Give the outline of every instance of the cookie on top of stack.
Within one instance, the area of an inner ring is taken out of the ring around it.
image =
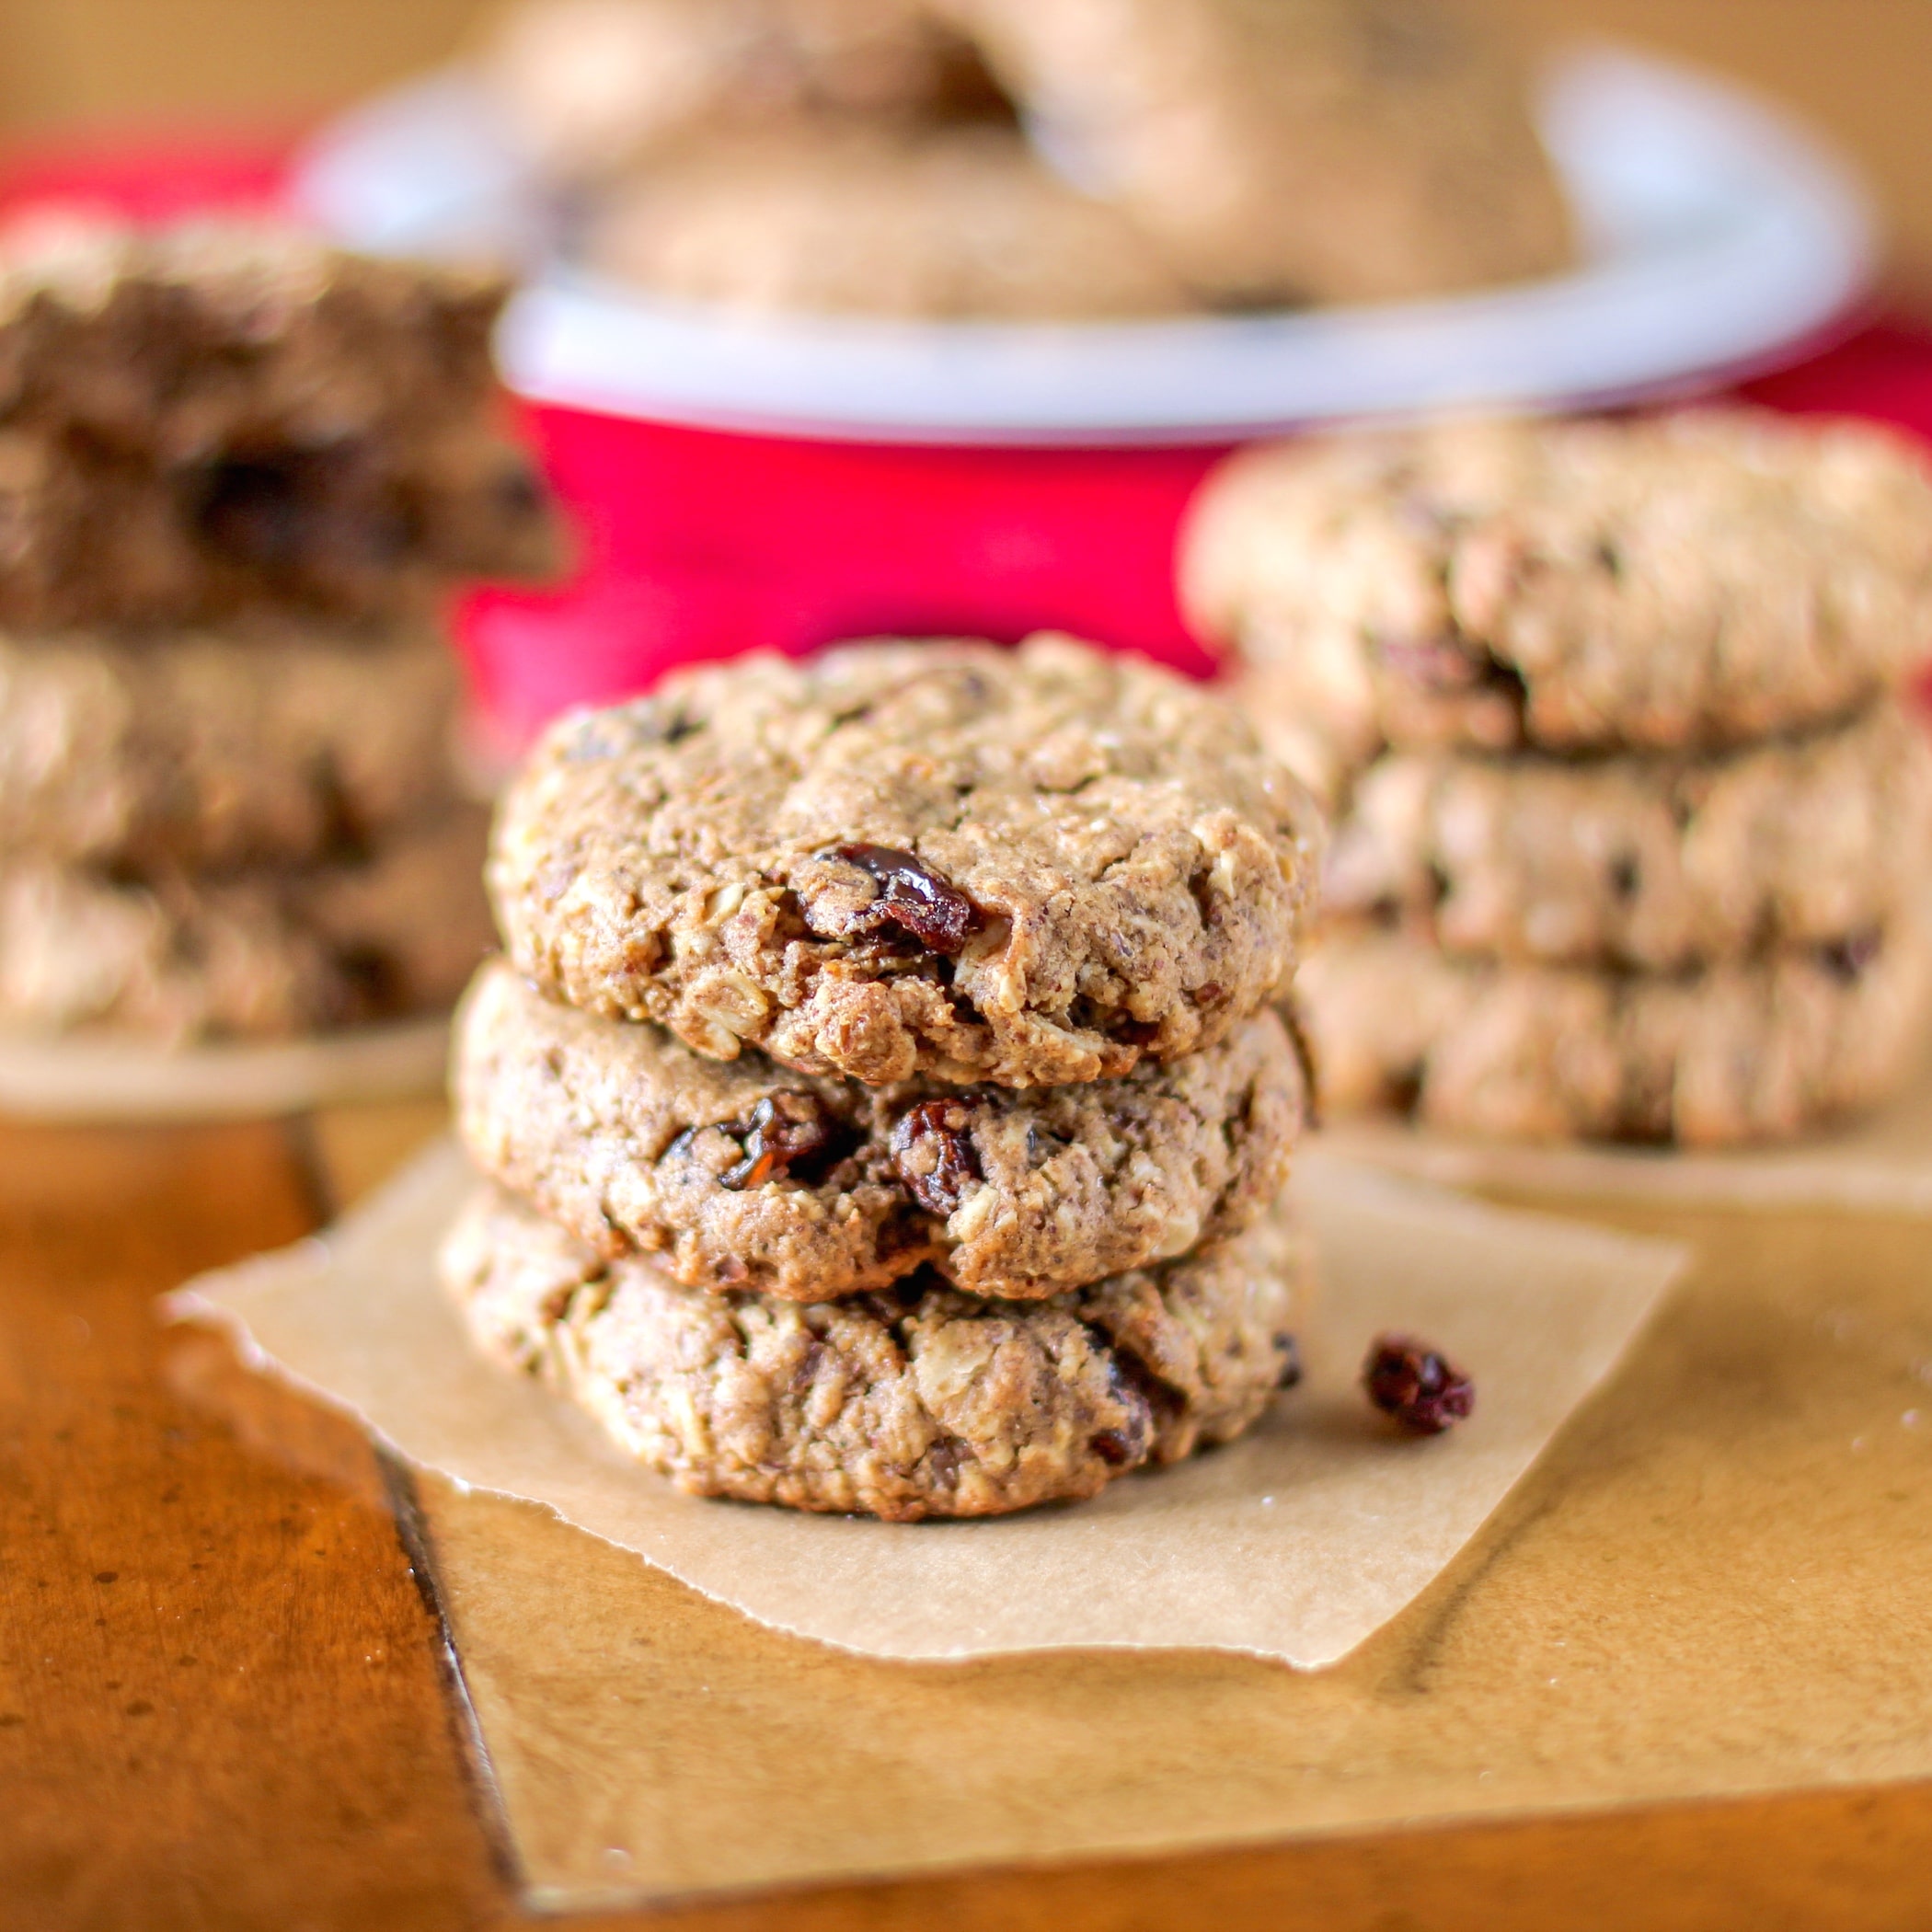
[[[636,1456],[697,1492],[891,1518],[990,1514],[1093,1493],[1116,1477],[1241,1433],[1293,1373],[1303,1261],[1279,1201],[1306,1091],[1296,1043],[1272,1006],[1289,983],[1316,864],[1314,804],[1216,695],[1062,638],[1008,650],[962,643],[854,645],[801,664],[762,656],[674,675],[647,699],[565,718],[545,738],[500,806],[489,879],[508,958],[484,967],[460,1013],[454,1082],[461,1136],[489,1179],[444,1243],[443,1274],[484,1349],[566,1389]]]
[[[1932,1015],[1932,753],[1900,689],[1932,650],[1932,477],[1915,447],[1886,430],[1724,408],[1643,420],[1471,423],[1266,448],[1236,458],[1208,487],[1184,544],[1184,592],[1200,628],[1236,649],[1249,714],[1337,812],[1323,900],[1331,918],[1296,987],[1328,1107],[1398,1110],[1438,1127],[1501,1137],[1717,1145],[1783,1139],[1884,1100],[1915,1074]]]
[[[270,224],[219,222],[147,232],[96,222],[48,221],[0,236],[0,1030],[42,1037],[91,1028],[162,1041],[287,1036],[448,1006],[489,943],[488,912],[475,881],[486,828],[457,786],[448,741],[458,692],[436,604],[461,580],[539,576],[554,568],[557,536],[546,492],[503,424],[489,339],[507,291],[499,277],[358,259]]]

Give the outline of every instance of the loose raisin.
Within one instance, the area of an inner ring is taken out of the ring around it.
[[[856,934],[877,931],[882,926],[895,926],[935,955],[956,956],[983,924],[983,914],[964,892],[930,871],[912,852],[867,843],[836,846],[835,857],[866,871],[881,888],[874,901],[848,922],[847,931]]]
[[[1420,1434],[1439,1434],[1470,1414],[1474,1406],[1474,1383],[1442,1354],[1415,1338],[1383,1334],[1374,1342],[1363,1370],[1363,1383],[1371,1402],[1409,1432]]]
[[[982,1178],[980,1165],[969,1135],[973,1112],[969,1101],[949,1098],[917,1103],[894,1126],[891,1144],[894,1165],[901,1180],[921,1207],[937,1215],[949,1216],[958,1209],[971,1183]]]
[[[758,1100],[748,1121],[725,1130],[742,1141],[743,1158],[720,1177],[721,1184],[731,1190],[755,1188],[828,1151],[834,1144],[837,1124],[823,1102],[810,1092],[784,1090]]]

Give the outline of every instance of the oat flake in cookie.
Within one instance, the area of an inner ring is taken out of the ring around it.
[[[1932,483],[1920,453],[1899,434],[1867,424],[1801,422],[1739,408],[1631,420],[1485,421],[1267,447],[1236,458],[1208,485],[1183,544],[1183,593],[1199,629],[1233,646],[1252,672],[1251,705],[1283,722],[1317,719],[1342,771],[1357,770],[1386,744],[1675,749],[1732,745],[1840,719],[1899,684],[1932,646]]]
[[[893,1292],[814,1305],[683,1289],[650,1258],[608,1261],[510,1196],[484,1189],[444,1238],[441,1271],[478,1344],[500,1360],[540,1376],[583,1406],[627,1451],[696,1493],[892,1519],[990,1515],[1093,1494],[1133,1469],[1170,1464],[1252,1427],[1279,1386],[1294,1379],[1305,1260],[1294,1231],[1278,1217],[1188,1259],[1114,1278],[1052,1300],[1015,1305],[965,1295],[923,1276]]]
[[[1010,1299],[1047,1297],[1246,1228],[1280,1193],[1305,1107],[1301,1068],[1280,1018],[1264,1009],[1213,1047],[1169,1064],[1145,1064],[1122,1080],[1047,1088],[946,1087],[917,1081],[876,1087],[789,1072],[753,1052],[728,1064],[694,1053],[659,1028],[586,1015],[540,996],[501,963],[481,973],[458,1018],[454,1075],[459,1129],[473,1157],[492,1177],[604,1254],[650,1249],[681,1284],[811,1301],[886,1286],[928,1264],[967,1291]]]
[[[915,1075],[1030,1087],[1110,1078],[1206,1047],[1287,986],[1318,858],[1316,808],[1225,700],[1155,667],[1047,637],[1013,650],[968,643],[849,647],[800,665],[765,655],[672,677],[650,698],[563,719],[548,732],[502,804],[489,879],[512,962],[546,992],[594,1013],[664,1023],[696,1050],[724,1059],[753,1044],[791,1067],[882,1084]]]

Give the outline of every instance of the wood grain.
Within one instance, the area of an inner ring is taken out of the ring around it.
[[[199,1338],[174,1340],[155,1319],[151,1297],[195,1271],[302,1235],[316,1213],[287,1134],[267,1125],[186,1133],[0,1129],[0,1922],[8,1927],[403,1925],[431,1928],[472,1924],[500,1887],[444,1695],[438,1627],[410,1576],[373,1455],[352,1430],[291,1397],[252,1382],[240,1429],[200,1405],[227,1369]]]

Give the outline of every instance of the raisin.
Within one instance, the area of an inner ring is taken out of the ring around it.
[[[1843,984],[1854,984],[1879,956],[1881,945],[1880,935],[1873,931],[1867,931],[1816,949],[1817,956],[1823,968]]]
[[[395,562],[413,541],[414,531],[391,490],[382,488],[351,454],[310,452],[262,456],[236,455],[212,465],[202,475],[195,514],[199,535],[220,553],[247,566],[272,572],[297,572],[350,562]]]
[[[1135,1466],[1145,1459],[1152,1443],[1156,1415],[1176,1406],[1175,1393],[1156,1380],[1136,1356],[1117,1350],[1110,1365],[1110,1390],[1125,1414],[1120,1425],[1101,1431],[1089,1438],[1089,1447],[1100,1460],[1113,1467]],[[1093,1330],[1105,1346],[1107,1339]]]
[[[1439,1434],[1473,1412],[1475,1389],[1470,1379],[1438,1351],[1414,1338],[1385,1334],[1375,1339],[1363,1370],[1363,1383],[1371,1402],[1409,1432],[1420,1434]]]
[[[982,1169],[969,1136],[972,1115],[970,1102],[950,1098],[924,1101],[911,1108],[894,1126],[890,1145],[900,1179],[922,1208],[937,1216],[949,1216],[958,1209],[971,1183],[980,1179]]]
[[[930,953],[955,957],[983,924],[983,914],[966,894],[926,868],[914,854],[897,848],[866,843],[836,846],[834,856],[866,871],[881,888],[872,903],[850,920],[846,930],[855,934],[877,931],[881,926],[891,926],[914,939]]]
[[[720,1177],[721,1184],[731,1190],[756,1188],[829,1151],[834,1142],[836,1124],[824,1103],[810,1092],[784,1090],[758,1100],[749,1121],[725,1130],[742,1142],[743,1158]]]
[[[1636,897],[1641,885],[1641,868],[1636,856],[1625,852],[1613,860],[1609,868],[1609,880],[1613,893],[1620,901],[1628,902]]]
[[[304,478],[294,462],[233,458],[216,465],[207,477],[199,519],[203,534],[220,548],[249,563],[272,567],[291,565],[307,554],[316,534]]]

